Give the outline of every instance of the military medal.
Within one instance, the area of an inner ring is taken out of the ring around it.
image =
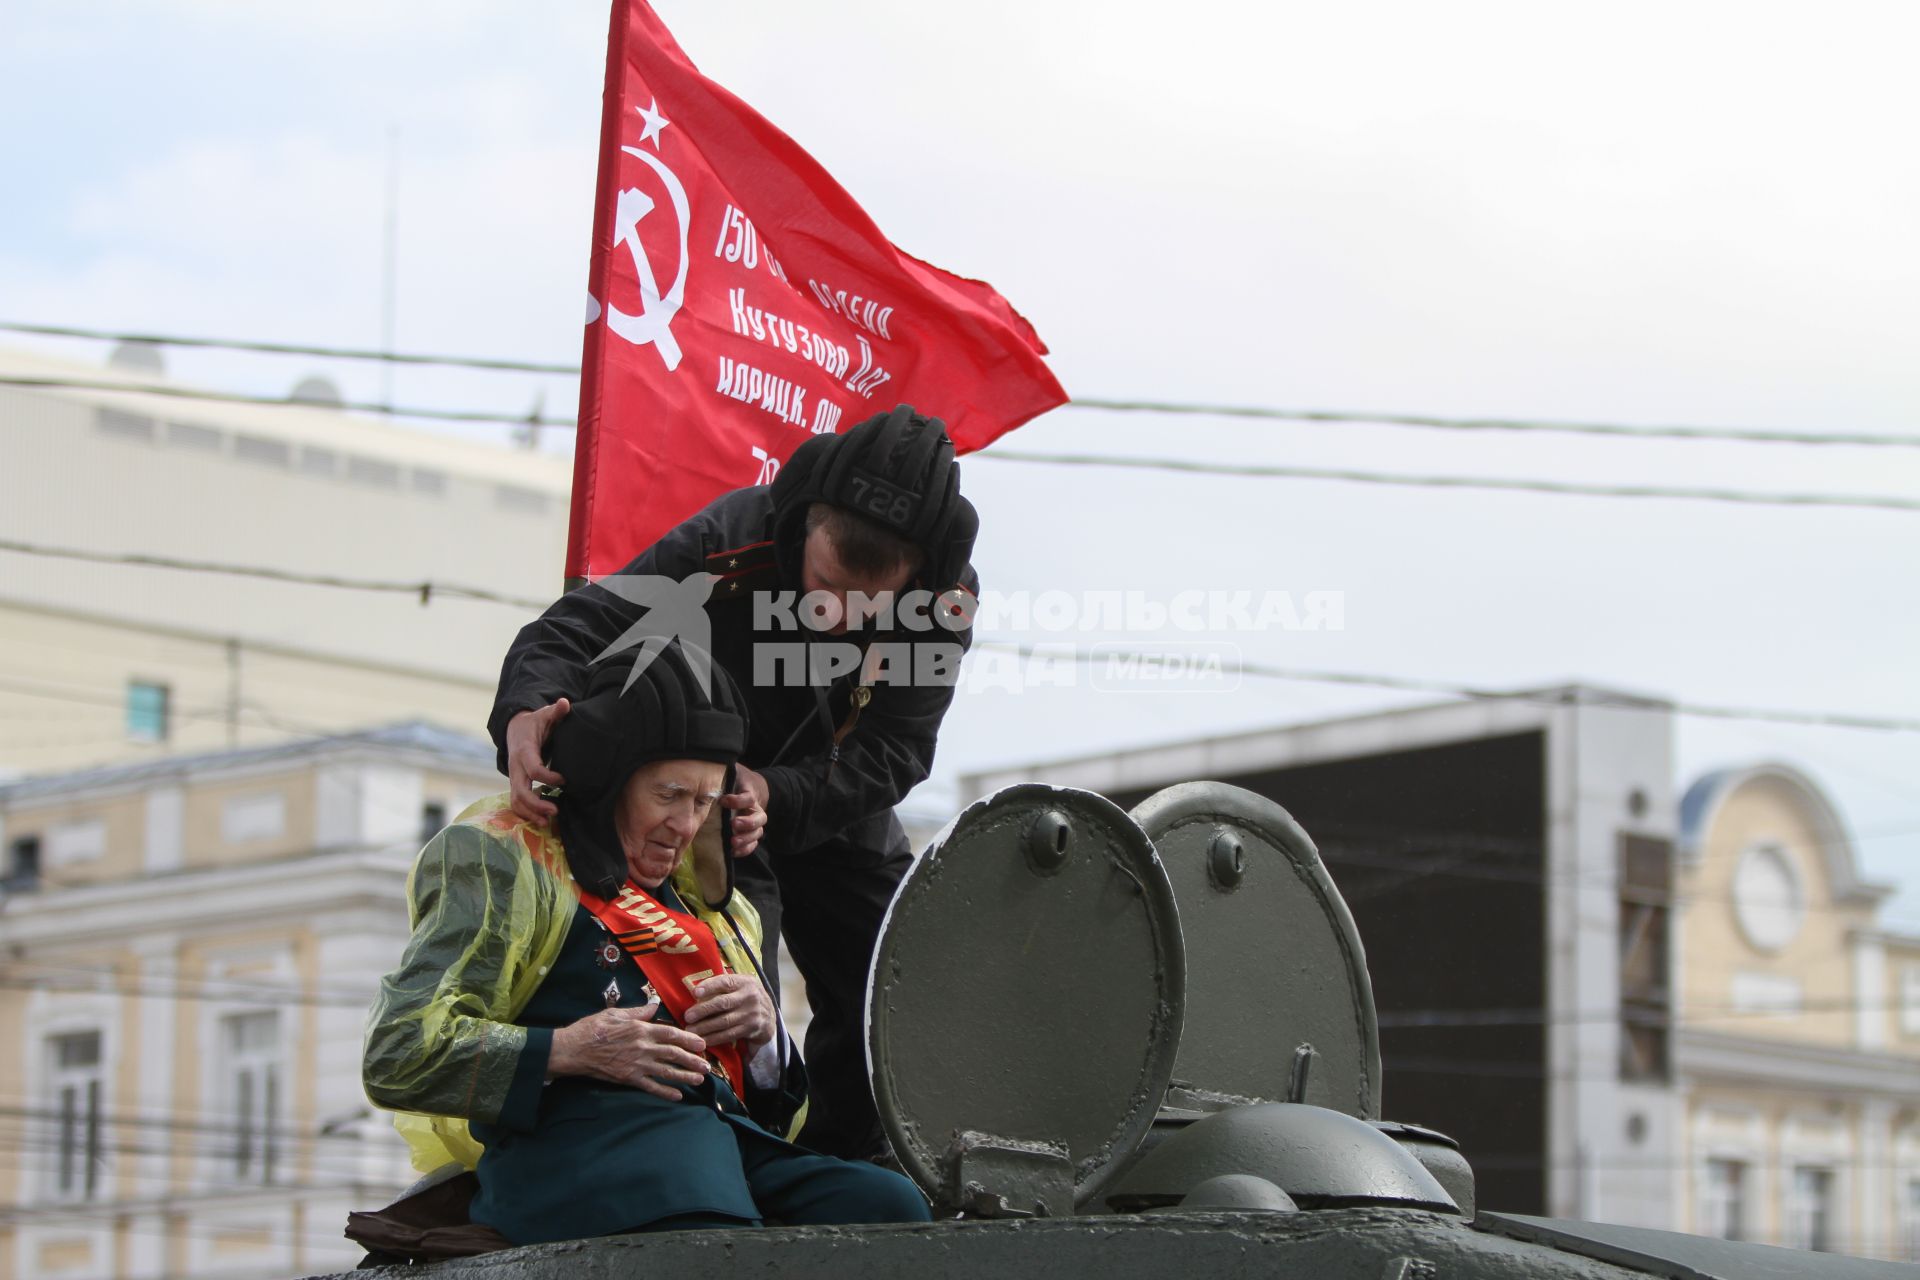
[[[602,931],[603,941],[594,948],[595,961],[603,969],[612,970],[616,968],[622,953],[606,924],[596,918],[595,922]]]
[[[616,979],[610,979],[608,984],[602,993],[606,1008],[612,1008],[618,1005],[621,999],[622,993]]]

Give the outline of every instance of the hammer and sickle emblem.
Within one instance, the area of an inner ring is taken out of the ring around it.
[[[627,314],[609,302],[604,311],[609,329],[635,346],[653,344],[669,372],[677,368],[683,354],[669,327],[683,305],[688,266],[689,206],[685,190],[675,174],[659,158],[629,145],[620,149],[647,164],[661,178],[677,219],[678,241],[678,270],[670,288],[663,295],[639,234],[639,223],[657,207],[653,199],[634,187],[619,192],[615,218],[614,245],[625,244],[632,258],[638,282],[642,309],[638,315]]]

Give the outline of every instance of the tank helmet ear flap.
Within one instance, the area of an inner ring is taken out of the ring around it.
[[[951,516],[943,543],[931,552],[927,569],[928,585],[938,593],[957,587],[972,593],[978,585],[970,587],[960,579],[970,562],[979,527],[977,511],[968,499],[955,493]]]
[[[732,811],[722,803],[714,806],[693,841],[692,856],[700,897],[710,910],[719,910],[730,901],[735,886],[733,844],[731,827]],[[737,767],[729,766],[726,772],[722,795],[730,795],[738,789]]]

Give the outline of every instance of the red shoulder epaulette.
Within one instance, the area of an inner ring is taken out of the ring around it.
[[[749,593],[756,588],[772,587],[777,570],[774,543],[769,539],[710,554],[705,560],[705,570],[717,577],[710,600]]]

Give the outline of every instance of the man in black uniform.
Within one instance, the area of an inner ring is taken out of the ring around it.
[[[930,771],[939,726],[951,700],[979,583],[968,561],[979,519],[959,490],[959,469],[943,424],[904,405],[837,435],[818,436],[799,447],[772,484],[726,493],[637,556],[621,573],[683,580],[704,571],[716,578],[706,605],[714,656],[746,693],[750,730],[735,792],[723,798],[733,821],[738,883],[763,917],[768,962],[782,933],[806,983],[813,1015],[805,1047],[813,1089],[801,1143],[817,1151],[856,1159],[885,1150],[866,1077],[862,1009],[869,966],[884,911],[912,858],[893,806]],[[513,808],[528,820],[546,821],[554,810],[534,784],[564,785],[542,759],[548,731],[586,687],[588,664],[627,633],[643,611],[612,591],[593,585],[568,593],[519,633],[506,658],[489,728],[512,786]],[[787,592],[842,604],[854,594],[906,602],[874,625],[827,616],[811,631]],[[867,656],[841,675],[801,682],[788,678],[800,664],[768,661],[768,654],[833,646],[843,658],[850,643]]]

